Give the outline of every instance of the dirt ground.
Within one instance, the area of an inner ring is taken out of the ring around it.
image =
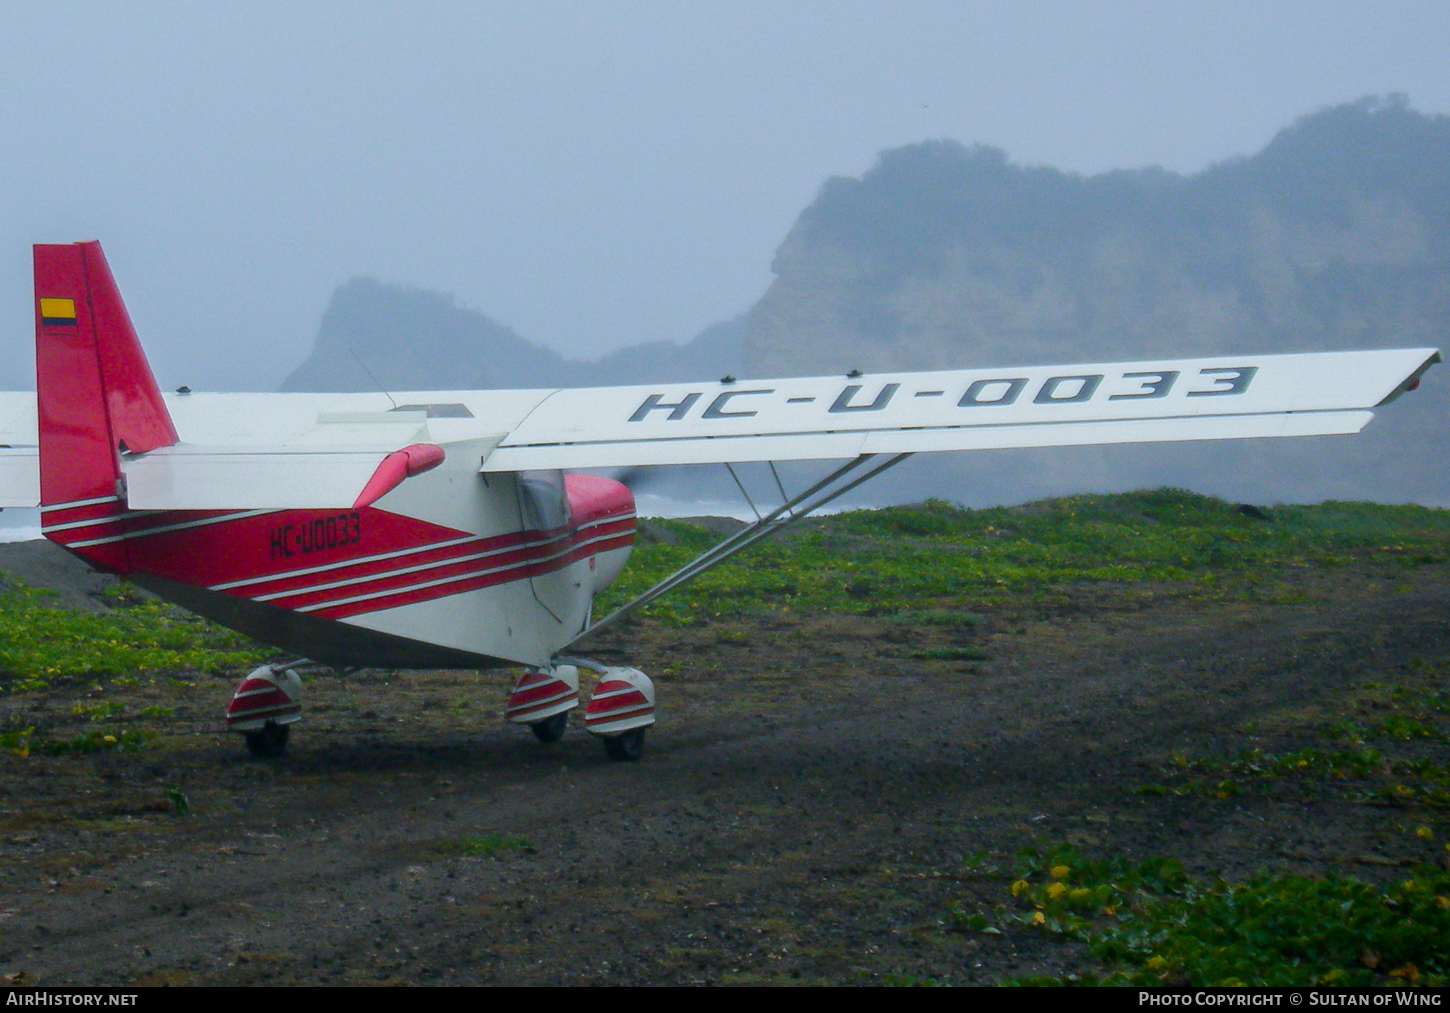
[[[1444,854],[1445,813],[1363,802],[1311,781],[1233,795],[1141,793],[1169,754],[1222,755],[1253,746],[1287,748],[1361,699],[1366,685],[1413,681],[1450,663],[1450,566],[1298,572],[1275,601],[1197,602],[1169,587],[1155,598],[1097,586],[1074,590],[1069,607],[988,612],[974,627],[912,627],[877,619],[785,614],[676,631],[643,623],[601,636],[592,656],[637,665],[657,678],[661,713],[640,763],[614,763],[578,724],[551,746],[500,720],[508,673],[367,673],[309,678],[306,714],[283,761],[252,761],[219,721],[232,681],[211,677],[3,698],[4,717],[84,730],[73,708],[103,699],[174,709],[143,748],[69,756],[0,756],[0,972],[29,983],[866,983],[927,978],[963,985],[1086,968],[1081,950],[1005,917],[1008,875],[981,871],[1026,844],[1073,841],[1089,852],[1178,856],[1191,871],[1240,876],[1262,869],[1379,876]],[[1002,934],[953,931],[945,912],[955,903],[990,913]],[[968,644],[987,656],[979,662],[909,660],[923,649]]]

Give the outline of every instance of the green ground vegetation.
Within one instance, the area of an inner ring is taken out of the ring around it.
[[[1450,672],[1446,666],[1412,658],[1407,667],[1418,685],[1365,683],[1343,704],[1348,714],[1301,730],[1292,748],[1268,749],[1256,745],[1225,755],[1192,756],[1177,752],[1156,766],[1156,779],[1135,789],[1141,795],[1195,795],[1227,798],[1248,793],[1267,794],[1288,783],[1295,792],[1309,790],[1323,797],[1442,812],[1450,809],[1450,763],[1446,762],[1444,745],[1450,741]]]
[[[458,856],[495,857],[505,852],[531,849],[532,845],[522,836],[505,834],[495,830],[484,833],[466,834],[460,836],[441,839],[432,842],[424,849],[428,854],[439,857]]]
[[[1450,557],[1450,511],[1417,507],[1333,502],[1312,506],[1275,506],[1263,520],[1220,500],[1172,488],[1116,495],[1083,495],[1013,507],[972,510],[942,502],[850,512],[804,522],[786,534],[756,546],[643,611],[667,625],[776,609],[814,610],[882,616],[931,614],[944,617],[1026,600],[1048,603],[1065,599],[1071,586],[1091,583],[1123,587],[1126,595],[1141,581],[1196,597],[1293,595],[1282,583],[1285,572],[1294,567],[1336,568],[1368,560],[1406,568],[1445,563]],[[657,522],[670,539],[639,545],[626,572],[596,605],[601,615],[682,565],[719,538],[703,528],[679,521]]]
[[[1289,594],[1277,585],[1287,568],[1342,567],[1365,561],[1409,569],[1450,559],[1450,510],[1349,503],[1274,507],[1266,521],[1219,500],[1171,488],[1108,496],[1084,495],[1013,507],[972,510],[942,502],[850,512],[804,522],[788,534],[762,543],[647,608],[643,614],[670,626],[779,609],[865,614],[918,626],[972,626],[979,618],[973,610],[1026,601],[1052,603],[1085,582],[1117,587],[1131,597],[1140,582],[1198,597]],[[143,676],[148,673],[240,669],[259,663],[271,654],[264,646],[154,600],[117,595],[112,612],[86,613],[54,608],[45,593],[11,580],[0,594],[0,690],[40,690],[59,680]],[[637,547],[631,565],[595,606],[598,615],[630,598],[719,539],[702,527],[678,521],[657,522],[673,541],[656,540]],[[962,659],[979,656],[962,647]]]
[[[261,663],[272,651],[247,638],[155,600],[116,596],[115,608],[107,612],[78,612],[51,606],[48,592],[24,586],[11,578],[9,587],[0,591],[0,690],[17,691],[42,690],[53,684],[106,677],[134,678],[157,672],[238,670]],[[87,716],[98,721],[115,715],[101,712],[111,704],[95,704]]]
[[[1251,740],[1262,736],[1276,744],[1194,756],[1179,751],[1153,765],[1156,780],[1133,789],[1139,795],[1233,799],[1233,805],[1287,799],[1373,806],[1438,859],[1415,864],[1386,882],[1342,874],[1310,875],[1266,869],[1241,880],[1188,875],[1174,858],[1133,859],[1117,854],[1087,854],[1070,844],[1026,848],[1015,855],[1015,874],[981,854],[968,862],[968,872],[999,882],[1000,900],[991,910],[958,904],[946,911],[945,924],[959,932],[999,932],[1010,925],[1083,943],[1096,968],[1080,974],[1022,977],[1011,983],[1024,985],[1357,986],[1450,985],[1450,847],[1444,844],[1445,815],[1450,808],[1450,765],[1445,764],[1445,745],[1450,739],[1450,662],[1409,659],[1396,683],[1363,683],[1315,717],[1294,713],[1272,727],[1241,730]]]
[[[1175,860],[1159,858],[1136,862],[1117,857],[1090,860],[1066,845],[1045,853],[1030,848],[1019,855],[1019,876],[1009,888],[1015,904],[1010,916],[1032,928],[1081,940],[1106,970],[1076,978],[1024,978],[1018,984],[1253,986],[1416,984],[1442,986],[1450,979],[1450,871],[1425,864],[1393,883],[1375,884],[1344,876],[1315,877],[1264,873],[1239,883],[1189,877]]]

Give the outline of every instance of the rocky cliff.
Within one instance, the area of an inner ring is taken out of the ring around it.
[[[785,239],[774,262],[775,282],[751,313],[744,355],[753,374],[1059,362],[1064,351],[1095,359],[1243,350],[1371,347],[1438,340],[1450,319],[1450,118],[1422,116],[1399,101],[1363,101],[1303,118],[1258,153],[1185,177],[1153,169],[1085,177],[1012,164],[1000,150],[939,140],[887,152],[862,179],[831,179]]]
[[[1011,163],[1002,151],[937,140],[888,152],[861,179],[830,179],[781,245],[774,264],[776,280],[751,312],[743,352],[746,371],[755,376],[1120,360],[1159,356],[1447,344],[1450,327],[1450,118],[1424,116],[1395,99],[1359,101],[1302,118],[1259,152],[1186,177],[1151,168],[1086,177]],[[994,499],[1173,482],[1242,499],[1315,499],[1330,496],[1450,503],[1450,477],[1443,466],[1450,406],[1450,368],[1438,367],[1420,391],[1389,408],[1361,437],[1238,445],[999,453],[961,458],[944,474],[924,468],[914,479],[923,492],[962,488],[964,470],[976,477],[966,498]]]
[[[1450,344],[1450,118],[1419,114],[1399,97],[1346,104],[1300,119],[1259,152],[1186,176],[1151,168],[1087,176],[1013,164],[1001,150],[938,140],[887,151],[863,177],[830,179],[787,236],[774,260],[775,282],[747,315],[707,331],[685,346],[664,342],[627,348],[593,363],[565,359],[443,295],[358,278],[336,291],[312,355],[283,385],[290,390],[570,386],[694,379],[732,373],[757,376],[1081,362],[1236,353]],[[1378,499],[1450,505],[1450,365],[1431,370],[1421,390],[1386,408],[1361,436],[1284,441],[991,452],[912,461],[892,473],[865,501],[938,495],[977,504],[1058,494],[1176,484],[1238,500]],[[692,476],[682,489],[698,491],[706,481]]]

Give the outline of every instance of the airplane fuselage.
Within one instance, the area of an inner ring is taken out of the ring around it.
[[[593,597],[620,573],[631,550],[635,527],[633,497],[624,485],[598,476],[540,472],[480,475],[475,463],[462,456],[399,486],[373,505],[349,510],[132,511],[116,496],[46,505],[42,517],[46,536],[99,568],[116,573],[179,605],[282,649],[331,664],[388,667],[488,667],[542,664],[586,627]]]

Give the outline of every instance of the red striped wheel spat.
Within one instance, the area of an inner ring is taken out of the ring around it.
[[[632,668],[611,668],[601,676],[585,709],[585,727],[590,732],[599,735],[613,735],[655,723],[655,694],[652,682],[643,672]]]
[[[562,665],[546,670],[528,669],[519,677],[510,695],[505,712],[506,719],[514,723],[531,724],[570,710],[578,706],[578,669],[571,665]]]
[[[289,669],[278,672],[269,665],[255,670],[242,680],[226,709],[226,725],[229,730],[242,732],[259,731],[269,722],[281,725],[294,723],[301,718],[301,681],[297,674]]]

